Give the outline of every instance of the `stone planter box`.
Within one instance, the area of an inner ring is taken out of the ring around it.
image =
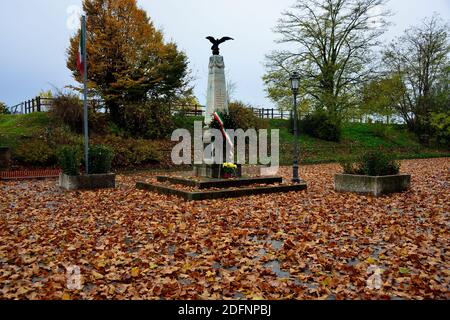
[[[89,190],[111,188],[116,188],[115,178],[117,176],[113,173],[107,174],[95,174],[89,175],[71,176],[61,173],[59,177],[59,186],[64,189],[69,190]]]
[[[11,161],[11,152],[9,147],[0,147],[0,170],[4,170],[9,169]]]
[[[410,175],[403,174],[387,176],[371,176],[359,175],[339,174],[335,174],[335,190],[339,192],[369,193],[377,197],[386,194],[405,191],[409,188],[411,179]]]

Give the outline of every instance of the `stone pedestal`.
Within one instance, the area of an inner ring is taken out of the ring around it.
[[[209,66],[208,86],[207,91],[207,98],[205,118],[205,123],[208,124],[212,121],[212,114],[215,112],[221,112],[228,113],[228,103],[226,83],[225,72],[225,66],[223,57],[219,55],[214,55],[210,57]]]
[[[213,165],[201,164],[203,165],[198,165],[194,166],[194,175],[197,177],[208,178],[219,179],[223,178],[223,174],[222,165],[220,164],[211,164]],[[236,177],[238,178],[242,177],[242,167],[241,165],[237,165],[236,173]]]

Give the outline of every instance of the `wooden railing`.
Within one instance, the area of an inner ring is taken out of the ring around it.
[[[38,112],[46,112],[50,111],[54,98],[50,98],[37,96],[33,99],[22,102],[16,105],[9,108],[12,115],[13,114],[28,114]],[[89,102],[90,106],[94,108],[98,111],[99,110],[104,109],[104,104],[102,100],[95,99],[91,99]]]
[[[36,112],[48,112],[54,99],[50,98],[40,97],[39,96],[33,99],[27,100],[9,108],[12,114],[28,114]],[[293,111],[284,111],[272,108],[251,108],[252,112],[258,117],[264,119],[290,119]],[[171,108],[171,112],[173,115],[178,114],[188,116],[203,116],[205,112],[205,107],[200,105],[185,105],[183,106],[176,106]],[[103,101],[99,100],[90,100],[90,104],[98,110],[102,110],[102,112],[108,112],[104,107]]]
[[[35,98],[30,100],[24,101],[14,106],[10,107],[10,110],[12,114],[28,114],[36,112],[44,112],[48,111],[52,101],[51,102],[52,99],[40,97],[39,96]]]
[[[180,105],[182,106],[177,106],[171,107],[171,114],[173,115],[177,115],[192,116],[190,117],[197,116],[203,116],[205,111],[203,110],[206,108],[200,105]]]
[[[285,111],[272,108],[267,109],[265,108],[252,108],[252,110],[256,116],[262,119],[290,119],[292,115],[292,111]]]
[[[12,114],[28,114],[38,112],[47,112],[49,111],[54,100],[54,98],[46,98],[38,96],[32,99],[24,101],[16,105],[9,108]],[[187,116],[202,116],[204,112],[204,107],[198,105],[193,106],[179,106],[171,108],[171,114],[183,114]],[[90,102],[88,103],[98,111],[107,113],[108,111],[104,105],[104,101],[100,100],[93,99],[88,101]]]

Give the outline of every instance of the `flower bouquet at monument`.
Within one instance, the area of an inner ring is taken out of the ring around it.
[[[228,179],[232,178],[237,175],[236,174],[237,165],[232,163],[227,163],[229,162],[222,164],[223,177],[224,179]]]

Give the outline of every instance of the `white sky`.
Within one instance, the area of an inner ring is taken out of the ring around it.
[[[277,46],[274,42],[276,36],[272,31],[283,10],[288,9],[295,0],[138,0],[139,5],[146,10],[156,26],[163,29],[167,39],[175,41],[188,56],[195,79],[195,92],[201,103],[205,104],[208,60],[211,44],[204,37],[211,35],[218,37],[227,35],[237,39],[221,46],[221,53],[225,58],[227,73],[237,85],[236,98],[260,107],[272,107],[272,103],[266,98],[262,80],[264,56]],[[65,53],[70,37],[74,32],[66,27],[69,16],[67,9],[72,5],[81,5],[81,0],[0,0],[0,37],[3,50],[0,50],[0,101],[12,105],[35,96],[42,89],[52,89],[52,85],[59,88],[74,83],[65,65]],[[395,23],[385,37],[387,41],[402,33],[404,29],[437,12],[447,21],[450,21],[450,0],[390,0],[389,8],[396,14],[390,19]]]

